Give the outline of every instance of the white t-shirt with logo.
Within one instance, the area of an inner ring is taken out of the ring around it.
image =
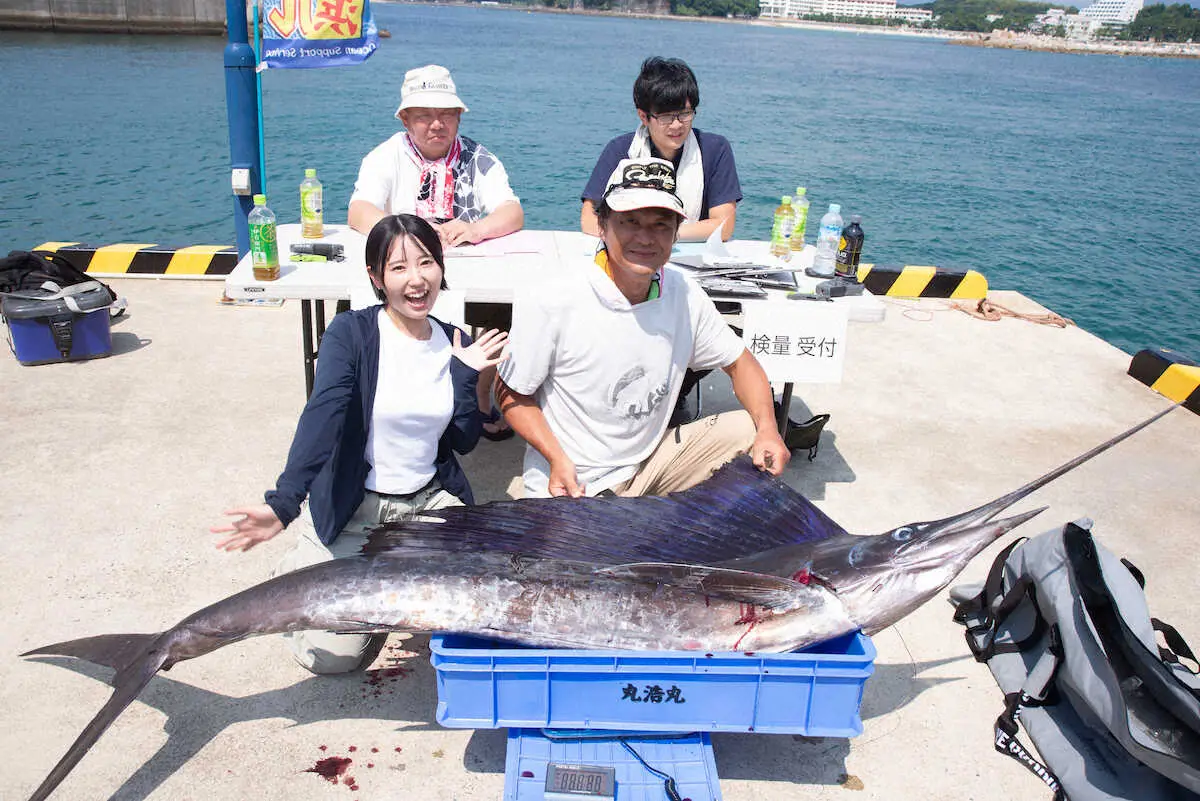
[[[665,433],[686,368],[709,369],[728,367],[740,356],[745,347],[720,316],[712,302],[698,285],[673,268],[665,268],[659,298],[632,306],[601,268],[589,260],[553,283],[521,292],[516,297],[507,360],[500,365],[500,377],[516,392],[535,397],[554,435],[577,467],[577,478],[590,496],[631,478]],[[548,495],[549,463],[536,449],[526,448],[524,467],[525,493],[532,497]]]
[[[401,131],[372,150],[362,161],[351,201],[365,201],[389,214],[415,213],[418,192],[420,188],[421,170],[409,155],[403,143],[405,132]],[[468,222],[474,222],[487,216],[503,203],[519,200],[510,187],[506,171],[499,159],[479,143],[466,137],[460,137],[463,147],[455,173],[454,218]]]
[[[452,347],[440,325],[431,322],[432,334],[430,340],[417,340],[399,331],[382,307],[378,316],[380,339],[378,379],[368,434],[365,458],[371,467],[365,482],[366,489],[386,494],[407,494],[423,488],[434,476],[439,441],[453,415],[454,398],[450,367]]]

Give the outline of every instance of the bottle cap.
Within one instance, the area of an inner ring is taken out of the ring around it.
[[[792,196],[782,196],[781,201],[782,204],[786,205],[790,204],[792,200]]]
[[[312,168],[306,168],[304,172],[306,178],[316,178],[316,169]]]
[[[253,202],[255,206],[266,206],[266,199],[264,194],[255,194],[253,197]]]
[[[862,220],[861,215],[855,214],[850,217],[852,224],[860,224]]]
[[[831,212],[840,214],[841,208],[840,204],[834,203],[829,204],[829,211]]]
[[[795,196],[802,196],[806,195],[806,187],[801,186],[796,189]]]

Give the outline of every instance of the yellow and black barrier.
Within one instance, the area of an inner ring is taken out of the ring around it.
[[[1184,407],[1200,415],[1200,367],[1197,363],[1167,349],[1156,348],[1142,350],[1133,356],[1128,370],[1128,374],[1172,401],[1183,402]]]
[[[123,243],[97,247],[88,244],[69,242],[46,242],[33,249],[54,252],[64,257],[80,270],[92,275],[116,276],[135,275],[158,275],[204,277],[223,277],[232,272],[238,261],[237,249],[232,246],[201,245],[175,248],[152,244]]]
[[[880,264],[860,264],[857,275],[858,279],[871,294],[911,298],[981,299],[986,297],[988,288],[987,279],[980,273],[973,270],[956,270],[927,266]]]

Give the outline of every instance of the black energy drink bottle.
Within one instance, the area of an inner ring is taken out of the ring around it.
[[[840,237],[835,269],[835,277],[857,281],[857,272],[865,237],[861,225],[861,215],[852,215],[850,223],[843,229]]]

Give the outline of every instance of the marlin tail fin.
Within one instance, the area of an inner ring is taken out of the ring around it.
[[[113,722],[140,693],[167,660],[168,650],[160,645],[163,634],[119,634],[97,636],[59,643],[29,651],[21,656],[56,655],[71,656],[115,669],[116,673],[112,680],[114,691],[109,700],[86,727],[52,771],[30,797],[30,801],[41,801],[49,796]]]

